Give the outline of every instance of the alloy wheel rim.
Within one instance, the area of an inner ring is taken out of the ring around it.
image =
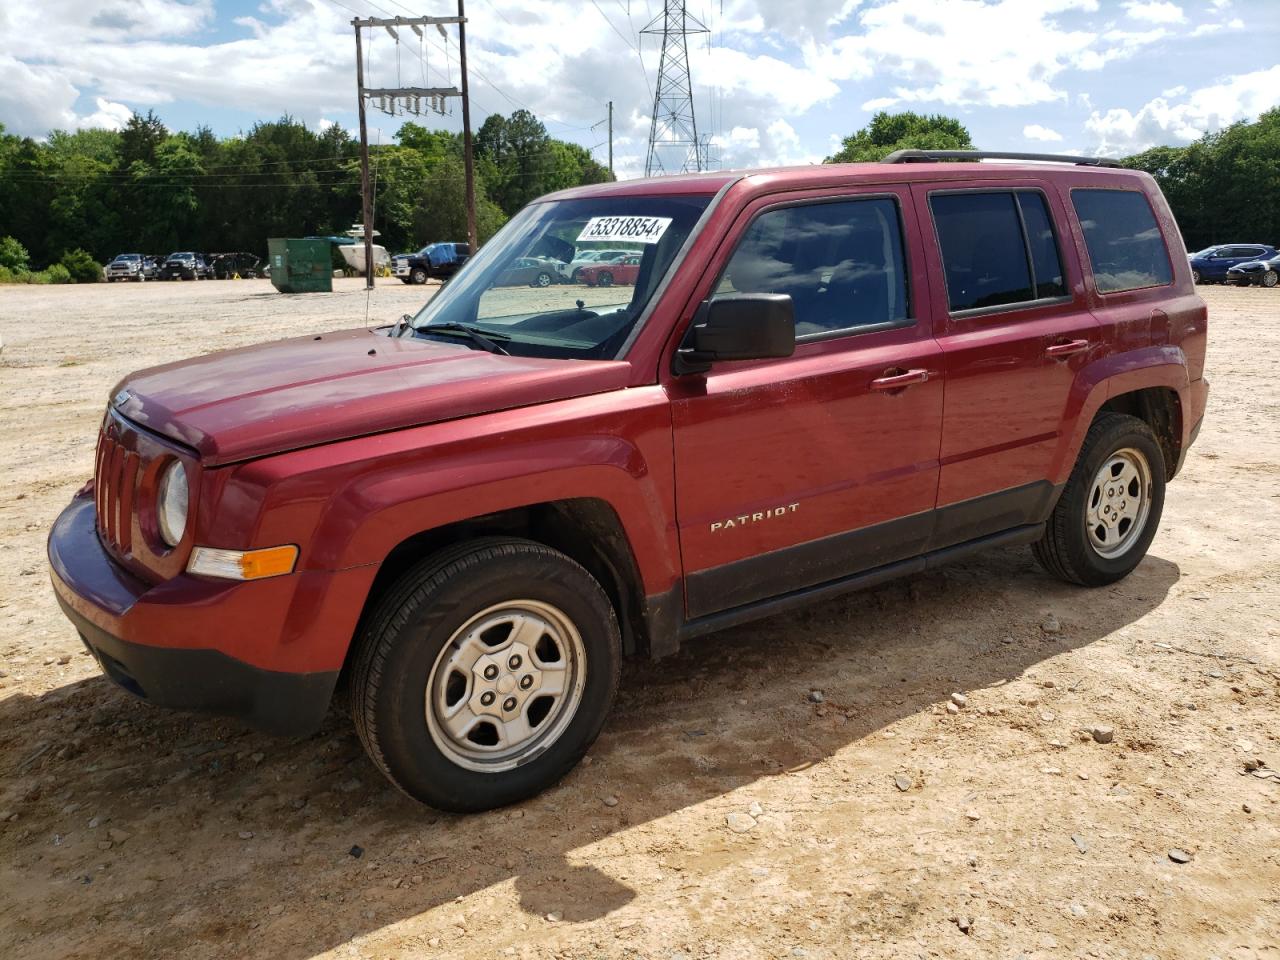
[[[1152,481],[1150,467],[1145,456],[1135,448],[1124,448],[1110,455],[1097,472],[1091,484],[1085,519],[1089,541],[1096,554],[1105,559],[1115,559],[1125,554],[1141,536],[1150,514]]]
[[[1280,280],[1280,275],[1275,271],[1269,271],[1264,274],[1262,283],[1266,287],[1271,288],[1275,287]]]
[[[571,619],[556,606],[523,598],[495,605],[473,616],[445,643],[430,673],[425,694],[425,715],[432,740],[453,763],[470,770],[498,773],[526,763],[552,746],[562,736],[580,706],[586,679],[586,652],[581,636]]]

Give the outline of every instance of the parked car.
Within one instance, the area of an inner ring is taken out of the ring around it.
[[[522,257],[513,261],[499,277],[496,286],[504,287],[526,285],[546,288],[556,282],[559,275],[557,268],[558,261],[540,257]]]
[[[399,254],[391,258],[391,268],[395,276],[407,284],[425,284],[429,278],[445,279],[451,276],[466,262],[470,255],[470,244],[450,242],[429,244],[414,253]]]
[[[188,280],[213,279],[213,273],[203,254],[192,252],[176,252],[170,254],[166,259],[162,268],[160,278],[167,280],[179,279]]]
[[[119,280],[140,282],[150,279],[155,279],[155,266],[154,261],[141,254],[135,253],[123,253],[116,256],[104,269],[105,278],[109,282],[114,282]]]
[[[209,254],[206,260],[213,279],[230,279],[234,277],[245,279],[253,279],[261,276],[262,258],[252,254],[243,252]]]
[[[606,261],[581,267],[578,271],[578,281],[591,286],[600,286],[605,287],[617,284],[633,284],[640,273],[641,255],[630,253],[614,261]]]
[[[1275,248],[1261,244],[1229,244],[1212,246],[1189,256],[1194,282],[1201,283],[1226,282],[1229,268],[1251,261],[1269,258],[1277,252]]]
[[[577,253],[570,262],[563,264],[560,269],[560,273],[563,278],[575,282],[579,280],[579,272],[582,267],[604,262],[615,262],[634,252],[627,250],[590,250]]]
[[[1280,284],[1280,252],[1267,259],[1253,260],[1238,264],[1230,268],[1227,273],[1227,282],[1240,285],[1250,285],[1257,284],[1269,288],[1273,288]]]
[[[50,527],[48,554],[57,600],[110,680],[149,703],[237,716],[262,729],[299,736],[321,725],[340,674],[347,679],[354,725],[374,764],[406,794],[450,811],[478,810],[520,801],[558,780],[583,757],[607,719],[624,655],[669,656],[686,640],[964,557],[982,548],[1028,544],[1044,569],[1070,584],[1099,588],[1127,576],[1144,558],[1205,410],[1207,318],[1170,208],[1150,175],[1094,159],[1033,164],[928,161],[1006,155],[903,151],[881,162],[594,184],[556,193],[510,221],[473,261],[418,312],[392,326],[299,337],[139,371],[116,384],[99,432],[95,474]],[[491,296],[543,237],[583,234],[647,245],[635,286],[624,302],[588,308],[577,285],[550,286],[537,297]]]

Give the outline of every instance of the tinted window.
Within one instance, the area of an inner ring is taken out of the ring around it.
[[[950,309],[957,311],[1028,301],[1035,298],[1023,235],[1013,193],[965,193],[932,196],[930,202],[944,264]]]
[[[888,197],[787,207],[767,212],[753,220],[726,267],[716,292],[779,293],[791,295],[795,308],[797,337],[903,320],[908,316],[907,288],[899,217],[896,202]]]
[[[1165,244],[1149,202],[1143,193],[1134,191],[1078,189],[1072,191],[1072,200],[1083,230],[1097,288],[1103,294],[1172,283],[1172,272]]]
[[[1021,192],[1017,193],[1032,259],[1036,298],[1066,296],[1067,289],[1051,219],[1044,196],[1037,192]]]

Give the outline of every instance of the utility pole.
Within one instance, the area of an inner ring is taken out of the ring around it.
[[[465,203],[467,211],[467,227],[470,255],[474,256],[478,250],[474,178],[473,151],[469,104],[468,77],[466,54],[465,20],[464,0],[458,0],[459,55],[461,78],[461,94],[463,117],[464,137]]]
[[[611,175],[614,171],[613,162],[613,101],[608,101],[608,165]]]
[[[373,240],[373,204],[370,186],[369,153],[366,114],[366,104],[376,100],[382,111],[394,117],[397,109],[420,117],[425,102],[428,110],[444,115],[444,100],[460,96],[463,107],[465,183],[468,224],[468,240],[474,253],[476,246],[476,224],[473,163],[465,43],[465,23],[464,0],[458,0],[458,15],[454,17],[422,17],[356,18],[350,21],[355,31],[357,67],[358,108],[361,148],[361,180],[366,286],[374,287]],[[421,39],[424,26],[435,26],[444,36],[444,25],[456,24],[459,31],[461,90],[454,87],[419,87],[369,88],[364,85],[362,29],[383,27],[399,43],[396,27],[408,27]]]
[[[685,0],[664,0],[663,13],[651,21],[640,33],[662,36],[661,60],[655,93],[646,163],[646,177],[667,172],[660,152],[671,153],[673,147],[683,150],[682,172],[690,170],[701,171],[703,167],[703,156],[697,132],[688,55],[687,36],[709,32],[707,27],[687,12]]]
[[[372,200],[370,186],[369,156],[364,88],[364,78],[361,29],[358,22],[354,22],[356,47],[359,127],[360,138],[362,210],[365,248],[365,266],[366,288],[371,289],[374,285],[374,277],[372,253]]]

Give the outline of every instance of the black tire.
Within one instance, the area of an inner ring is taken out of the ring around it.
[[[1274,288],[1280,284],[1280,273],[1274,270],[1268,270],[1261,277],[1260,282],[1263,287],[1270,288]]]
[[[614,278],[611,272],[605,271],[599,274],[596,285],[603,287],[608,287],[613,284]]]
[[[1193,283],[1198,285],[1202,283],[1202,277],[1199,271],[1192,269],[1192,275]]]
[[[412,269],[410,275],[410,279],[414,285],[426,285],[428,278],[427,272],[424,268],[419,267]]]
[[[553,278],[550,273],[544,271],[539,273],[531,285],[536,287],[543,288],[549,287],[552,283]]]
[[[610,601],[596,580],[572,559],[546,546],[523,539],[494,537],[473,540],[442,550],[409,569],[378,601],[359,632],[352,670],[351,707],[356,729],[373,763],[407,796],[443,810],[469,813],[502,806],[531,797],[558,781],[576,765],[599,734],[616,694],[620,670],[621,646],[618,623]],[[482,611],[517,599],[549,604],[567,616],[579,633],[585,653],[585,678],[578,706],[557,738],[510,769],[493,772],[466,768],[442,750],[429,729],[426,717],[429,682],[438,658],[456,632]]]
[[[1046,525],[1045,535],[1032,546],[1035,557],[1047,571],[1066,582],[1087,586],[1101,586],[1115,582],[1128,575],[1144,557],[1158,529],[1165,497],[1166,465],[1162,451],[1151,429],[1144,421],[1129,415],[1106,413],[1099,416],[1090,427],[1070,477]],[[1114,453],[1127,449],[1135,450],[1145,458],[1150,473],[1149,508],[1143,527],[1122,554],[1109,558],[1100,554],[1091,543],[1086,518],[1094,478]]]

